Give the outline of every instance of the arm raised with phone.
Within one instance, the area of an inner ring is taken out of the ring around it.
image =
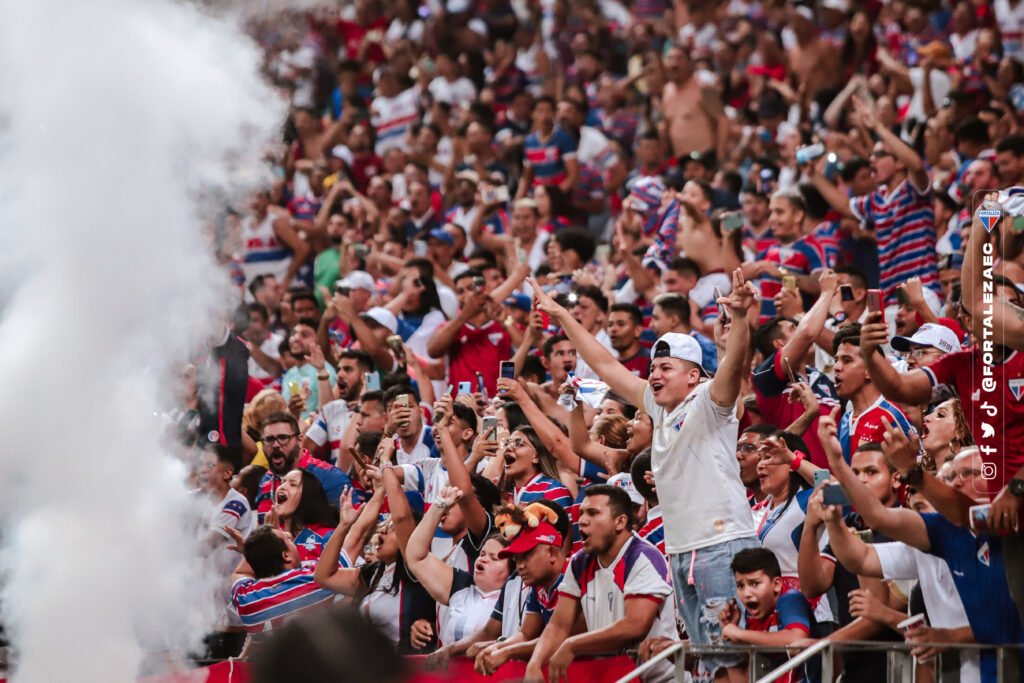
[[[646,385],[646,381],[633,374],[615,358],[602,344],[571,316],[568,310],[558,304],[544,292],[536,281],[531,278],[527,280],[535,293],[537,310],[547,314],[558,324],[576,347],[578,356],[582,357],[593,370],[619,395],[634,400],[640,395]]]

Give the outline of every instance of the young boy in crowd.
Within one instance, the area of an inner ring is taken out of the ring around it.
[[[764,548],[750,548],[739,551],[730,564],[735,577],[737,596],[742,608],[732,598],[718,614],[722,640],[727,643],[766,646],[787,646],[812,635],[816,628],[813,611],[807,599],[798,591],[784,590],[779,563],[774,553]],[[736,680],[738,676],[747,677],[747,665],[740,667],[730,667],[730,678]],[[794,683],[805,679],[802,670],[791,671],[788,678],[778,679]],[[779,657],[779,664],[785,658]]]

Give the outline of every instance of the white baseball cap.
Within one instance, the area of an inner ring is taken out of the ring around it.
[[[607,484],[623,489],[629,495],[630,499],[634,504],[641,505],[646,501],[640,494],[633,483],[630,473],[619,473],[611,477],[607,480]]]
[[[368,318],[388,329],[392,334],[396,334],[398,329],[398,323],[397,319],[393,313],[386,309],[381,307],[373,307],[361,315],[361,317]]]
[[[891,340],[891,345],[894,350],[901,352],[906,352],[910,350],[912,344],[934,347],[946,353],[953,353],[962,349],[955,333],[946,326],[935,323],[924,323],[911,337],[897,336]]]
[[[668,357],[689,361],[697,365],[703,374],[708,375],[702,364],[703,354],[699,344],[695,338],[690,335],[681,333],[666,333],[657,340],[652,349],[651,358]]]
[[[338,281],[336,285],[347,287],[351,289],[361,289],[368,290],[372,292],[375,288],[375,282],[372,276],[364,271],[356,270],[351,272],[344,278]]]

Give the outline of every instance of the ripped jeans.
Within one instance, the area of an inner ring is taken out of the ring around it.
[[[719,644],[721,631],[716,612],[730,599],[736,596],[735,580],[730,565],[735,554],[744,549],[760,547],[756,537],[750,537],[728,541],[690,552],[671,555],[674,588],[677,601],[678,613],[682,617],[690,641],[695,644]],[[719,668],[740,665],[743,660],[742,656],[724,655],[714,657],[706,656],[700,657],[697,680],[712,680]]]

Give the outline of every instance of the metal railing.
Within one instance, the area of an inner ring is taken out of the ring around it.
[[[687,642],[681,642],[670,646],[620,679],[615,683],[627,683],[638,678],[664,660],[676,656],[676,681],[685,681],[687,656],[735,654],[746,656],[750,683],[770,683],[784,676],[817,655],[821,655],[821,681],[831,683],[835,680],[834,657],[839,652],[873,652],[886,654],[886,683],[914,683],[917,662],[910,653],[912,649],[920,647],[944,648],[945,653],[974,652],[995,652],[997,660],[997,680],[1002,681],[1020,681],[1022,645],[1000,645],[858,641],[840,641],[820,640],[810,647],[799,650],[795,648],[727,644],[719,645],[693,645]],[[945,660],[948,654],[940,653],[933,661],[936,683],[959,683],[960,667]],[[791,657],[784,663],[770,669],[771,662],[780,655]]]

